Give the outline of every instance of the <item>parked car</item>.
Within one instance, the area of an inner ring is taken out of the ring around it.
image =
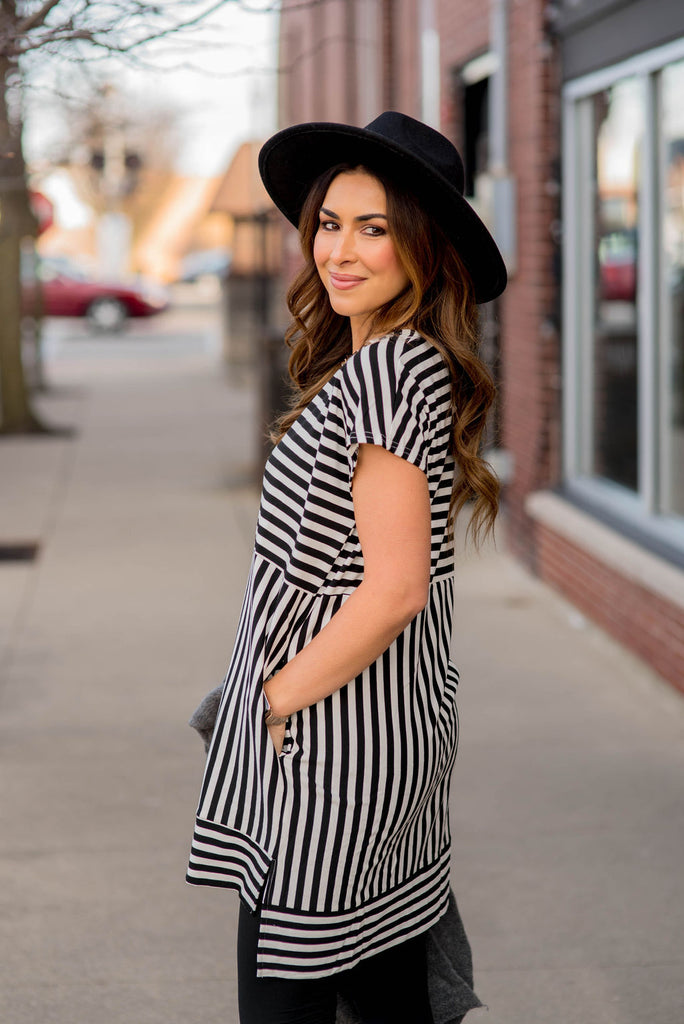
[[[634,303],[636,298],[637,280],[637,235],[634,229],[615,230],[603,236],[599,242],[598,252],[600,281],[600,296],[603,301],[623,301]]]
[[[130,283],[99,280],[63,257],[48,257],[39,259],[38,272],[42,286],[44,315],[59,317],[85,317],[93,330],[99,333],[121,331],[130,317],[147,317],[163,311],[168,305],[168,299],[164,289],[152,282],[140,282]],[[23,286],[23,298],[25,310],[30,310],[35,300],[35,283],[25,279]]]
[[[182,260],[178,279],[179,283],[194,283],[205,277],[215,277],[220,280],[226,277],[231,263],[231,254],[224,249],[217,248],[205,250],[200,250],[189,253]]]

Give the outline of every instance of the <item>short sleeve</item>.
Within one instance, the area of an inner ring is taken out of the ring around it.
[[[363,443],[378,445],[427,472],[430,441],[430,417],[428,403],[419,381],[402,356],[402,349],[384,338],[362,348],[347,361],[342,378],[342,409],[350,475],[354,472],[358,455],[358,446]]]

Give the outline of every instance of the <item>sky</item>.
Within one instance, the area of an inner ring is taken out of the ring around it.
[[[174,164],[178,173],[192,175],[215,175],[225,170],[239,144],[249,138],[265,138],[276,129],[277,51],[277,13],[245,11],[233,3],[228,3],[213,16],[197,42],[188,37],[182,55],[165,43],[149,49],[145,61],[157,70],[133,70],[114,58],[109,66],[100,65],[97,70],[139,97],[161,98],[179,108],[183,128]],[[24,148],[29,164],[40,162],[50,150],[61,127],[50,98],[71,73],[67,62],[45,61],[32,75],[33,88],[26,94]]]

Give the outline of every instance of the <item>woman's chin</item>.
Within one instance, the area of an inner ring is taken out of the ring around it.
[[[331,307],[338,315],[354,318],[363,317],[369,315],[367,310],[359,308],[359,304],[343,296],[337,294],[329,295]]]

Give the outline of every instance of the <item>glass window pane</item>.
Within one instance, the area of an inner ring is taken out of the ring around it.
[[[662,397],[664,435],[662,439],[663,451],[662,512],[684,515],[684,102],[684,62],[679,62],[664,69],[662,77],[662,97],[664,152],[664,172],[662,240],[665,257],[663,271],[664,303],[661,342],[665,393]]]
[[[637,486],[638,419],[637,410],[637,285],[639,162],[644,126],[644,89],[641,80],[630,77],[594,97],[595,154],[594,230],[593,255],[595,270],[594,322],[593,467],[595,474],[635,490]]]

